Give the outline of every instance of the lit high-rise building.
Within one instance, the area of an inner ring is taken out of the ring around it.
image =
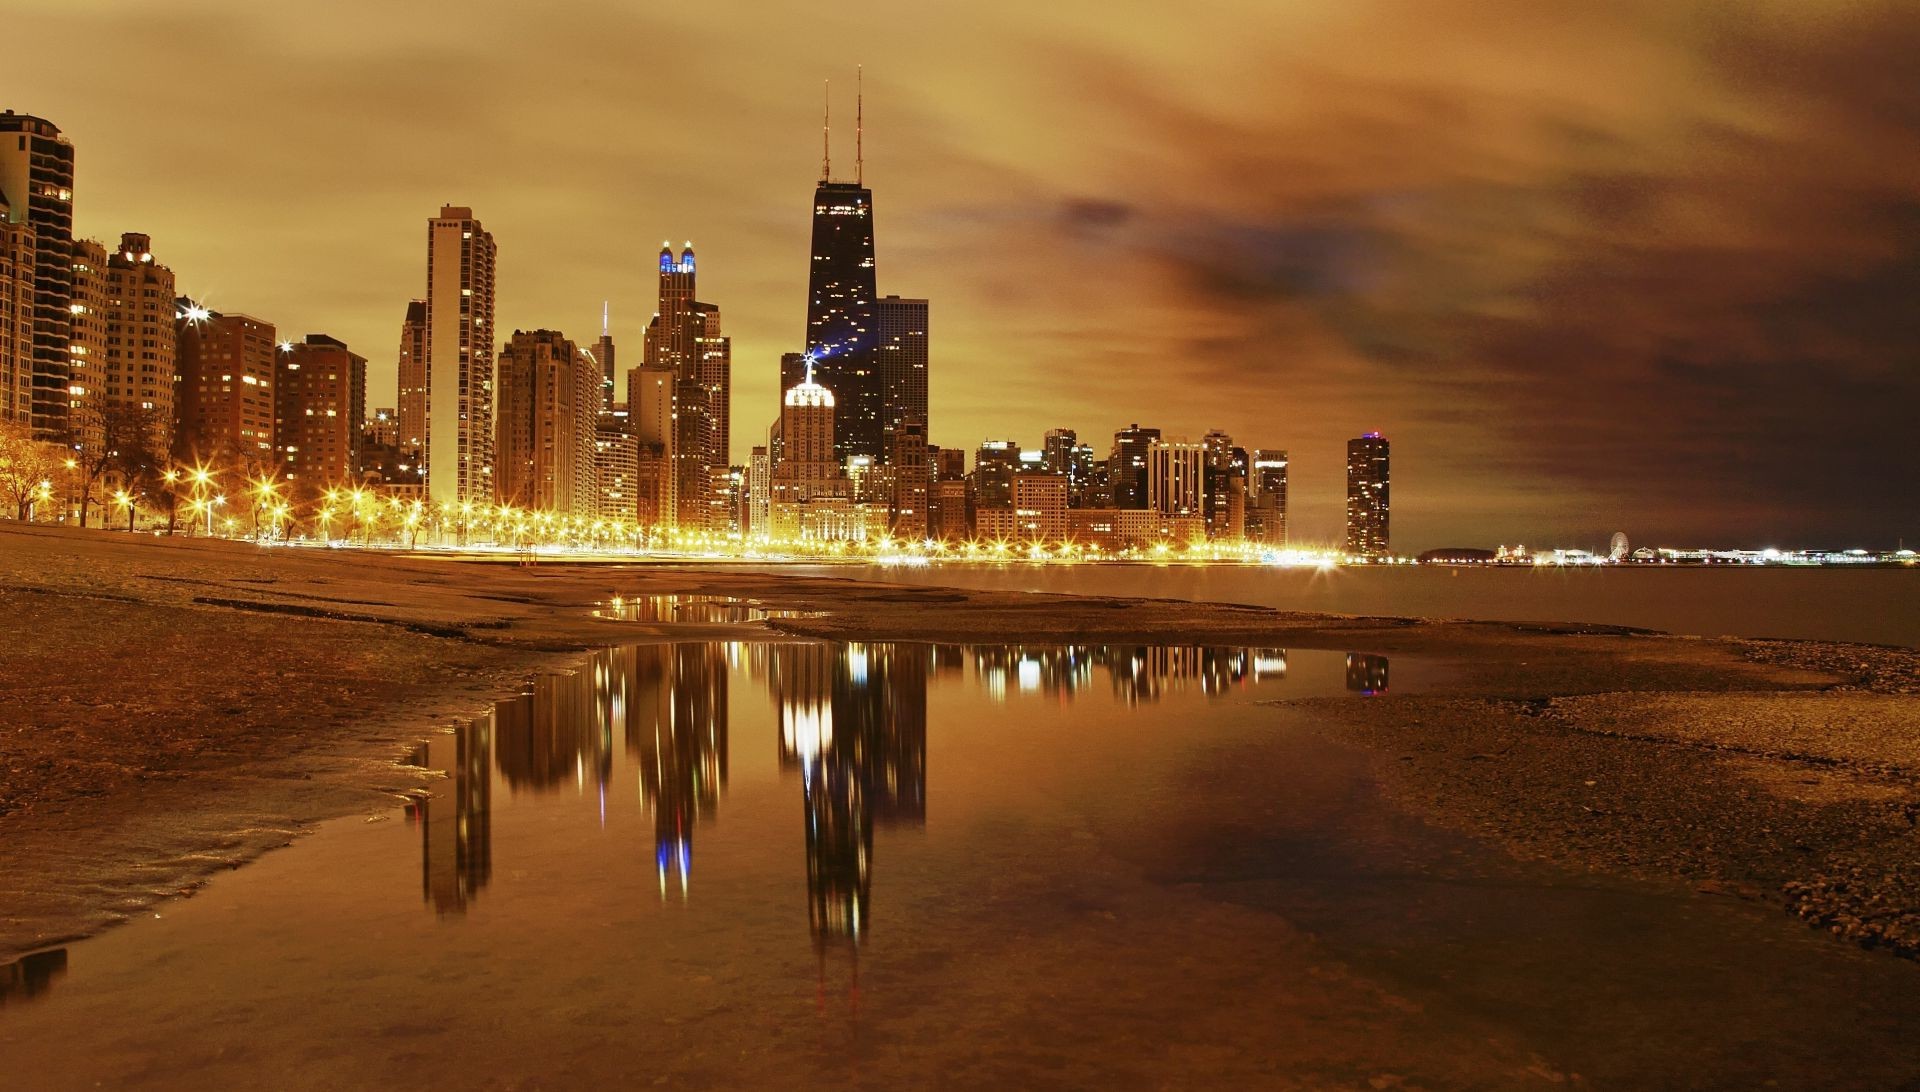
[[[644,365],[654,369],[669,369],[675,374],[674,409],[675,520],[683,529],[704,529],[714,510],[710,495],[714,470],[729,467],[730,426],[730,340],[723,334],[719,308],[696,299],[696,258],[689,242],[678,257],[664,244],[658,260],[658,308],[649,325],[644,346]]]
[[[781,466],[793,466],[802,478],[840,478],[840,463],[836,456],[836,396],[811,374],[785,394],[782,418],[784,448]]]
[[[876,300],[878,377],[883,391],[882,429],[893,429],[916,421],[924,432],[929,423],[929,385],[928,300],[887,295]]]
[[[1036,471],[1018,473],[1011,484],[1017,539],[1026,542],[1059,542],[1067,537],[1068,480],[1065,474]]]
[[[883,456],[886,393],[878,364],[877,298],[872,195],[864,185],[859,152],[854,181],[833,181],[829,149],[814,193],[805,350],[815,361],[815,379],[833,393],[837,411],[838,458],[842,461],[851,456],[866,456],[877,463]]]
[[[23,225],[33,237],[32,247],[18,249],[15,260],[31,271],[33,287],[31,317],[32,358],[27,376],[30,421],[36,433],[44,439],[58,439],[66,428],[69,397],[69,325],[73,247],[74,147],[51,121],[8,110],[0,114],[0,203],[5,205],[10,224]]]
[[[643,365],[627,372],[628,425],[636,442],[636,491],[638,520],[649,527],[669,528],[677,525],[678,500],[676,401],[679,382],[674,368]]]
[[[976,452],[972,480],[975,509],[1010,509],[1013,503],[1012,482],[1020,467],[1022,453],[1017,442],[1009,440],[989,440],[982,443]]]
[[[1279,449],[1257,449],[1253,452],[1251,469],[1248,537],[1268,545],[1285,547],[1288,542],[1288,482],[1289,460],[1287,451]]]
[[[591,359],[560,333],[550,330],[514,331],[500,355],[496,388],[499,398],[494,462],[498,503],[571,516],[596,514],[599,507],[595,475],[596,425],[599,415],[603,377]]]
[[[361,422],[365,415],[366,385],[366,360],[335,338],[322,334],[308,334],[302,342],[289,344],[278,352],[275,394],[276,418],[275,446],[280,474],[292,483],[297,492],[310,496],[333,484],[357,479],[360,469]]]
[[[890,480],[889,513],[889,531],[895,538],[909,541],[924,539],[928,533],[932,470],[924,425],[916,420],[908,420],[887,429],[887,469]]]
[[[64,422],[58,438],[63,445],[82,450],[95,449],[103,442],[105,369],[109,316],[113,306],[107,270],[108,256],[102,243],[82,238],[73,244],[69,289],[67,391]]]
[[[609,414],[599,416],[594,432],[595,442],[594,470],[599,519],[632,523],[638,518],[638,451],[636,442],[625,419]]]
[[[397,447],[410,458],[422,458],[427,430],[426,317],[426,300],[412,300],[408,305],[403,323],[398,353]]]
[[[1373,558],[1389,555],[1389,441],[1379,432],[1370,432],[1349,441],[1347,451],[1347,552],[1355,556]]]
[[[35,296],[35,234],[30,225],[13,220],[7,196],[0,191],[0,422],[31,424],[31,383],[34,358],[33,323]]]
[[[602,413],[612,413],[617,400],[616,391],[616,347],[610,331],[610,303],[603,302],[602,330],[593,352],[602,374]]]
[[[423,315],[427,413],[421,466],[425,473],[428,498],[435,504],[490,503],[493,497],[493,391],[495,242],[468,207],[445,206],[428,221],[427,290]]]
[[[864,533],[850,531],[854,516],[849,506],[850,485],[835,454],[836,397],[810,374],[784,395],[781,428],[783,438],[782,457],[771,467],[769,526],[775,538],[852,538]]]
[[[1160,437],[1160,429],[1141,427],[1136,423],[1115,433],[1109,464],[1109,479],[1115,507],[1125,509],[1145,509],[1150,507],[1147,481],[1148,475],[1148,450]]]
[[[770,532],[769,520],[771,495],[772,465],[768,447],[757,444],[751,449],[747,471],[746,498],[747,515],[744,530],[749,538],[766,538]]]
[[[166,451],[170,447],[177,382],[176,355],[177,320],[175,278],[172,270],[154,260],[150,239],[146,234],[123,233],[118,250],[107,257],[108,308],[103,370],[105,405],[135,410],[148,417],[153,450]]]
[[[1172,439],[1154,441],[1147,451],[1147,508],[1169,516],[1199,516],[1203,510],[1206,455],[1206,444]]]
[[[274,395],[277,347],[274,325],[248,315],[213,312],[189,298],[176,299],[176,364],[178,375],[173,451],[182,459],[197,461],[272,461],[276,409]]]

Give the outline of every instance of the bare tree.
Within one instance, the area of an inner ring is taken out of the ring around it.
[[[113,473],[125,481],[132,479],[131,470],[153,461],[157,435],[155,412],[127,403],[102,404],[94,400],[79,411],[87,415],[91,429],[71,428],[68,435],[74,474],[81,480],[79,525],[86,528],[96,485]],[[99,437],[99,442],[90,446],[82,439],[88,431]]]

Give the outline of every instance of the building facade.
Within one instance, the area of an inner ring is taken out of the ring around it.
[[[637,477],[636,493],[642,500],[638,518],[649,527],[666,528],[677,526],[678,504],[678,475],[676,406],[679,390],[678,374],[672,367],[643,365],[627,372],[628,426],[636,441]]]
[[[771,468],[769,525],[775,538],[861,537],[865,534],[864,515],[853,510],[849,485],[836,454],[836,396],[810,374],[784,395],[781,425],[783,444],[781,460]],[[859,524],[858,535],[849,530]]]
[[[402,452],[417,460],[424,453],[427,430],[426,313],[426,300],[414,300],[409,302],[403,321],[398,352],[397,433],[395,444]]]
[[[664,244],[658,259],[657,310],[649,325],[643,348],[644,367],[671,372],[675,380],[672,395],[673,438],[671,460],[674,471],[672,522],[686,530],[705,529],[714,509],[711,494],[714,470],[728,468],[731,438],[730,417],[730,340],[723,334],[720,309],[697,299],[697,265],[690,242],[677,255]],[[636,412],[629,396],[629,412]]]
[[[99,446],[103,438],[105,399],[105,366],[107,334],[112,308],[105,247],[97,241],[83,239],[74,241],[70,268],[68,322],[67,398],[64,406],[65,422],[59,434],[60,443],[76,449],[91,450]]]
[[[107,318],[103,373],[105,405],[135,410],[147,416],[153,426],[151,440],[157,452],[170,450],[177,382],[177,321],[175,276],[171,270],[155,261],[148,235],[129,232],[121,237],[120,248],[107,257]]]
[[[1017,475],[1013,482],[1013,504],[1016,522],[1015,535],[1020,541],[1036,543],[1059,543],[1068,537],[1068,504],[1069,484],[1066,474],[1029,471]]]
[[[1115,433],[1109,461],[1109,481],[1114,506],[1123,509],[1144,509],[1150,507],[1148,489],[1148,450],[1161,436],[1158,428],[1142,428],[1137,422]]]
[[[1147,508],[1166,516],[1189,516],[1203,518],[1205,484],[1206,444],[1174,439],[1153,441],[1147,451]]]
[[[595,516],[600,508],[595,470],[598,422],[603,378],[591,359],[560,333],[552,330],[514,331],[500,355],[496,386],[499,402],[496,416],[495,467],[496,498],[499,504],[569,516]]]
[[[1016,441],[1008,440],[991,440],[983,442],[976,451],[972,476],[974,501],[977,510],[1010,508],[1012,504],[1012,481],[1020,469],[1021,451]]]
[[[36,235],[29,224],[14,221],[6,195],[0,192],[0,422],[31,425],[31,398],[34,357],[35,256]]]
[[[838,459],[861,454],[878,461],[883,457],[884,394],[877,361],[878,331],[874,305],[877,297],[872,194],[860,181],[833,181],[826,165],[814,192],[805,349],[813,361],[816,381],[833,393],[838,412]]]
[[[493,499],[493,395],[495,242],[468,207],[445,206],[428,221],[427,291],[423,309],[426,401],[426,427],[420,464],[425,474],[428,497],[434,504],[487,503]]]
[[[274,325],[248,315],[213,312],[184,297],[176,301],[176,363],[178,374],[173,450],[176,456],[186,461],[258,462],[264,466],[274,463],[275,382],[277,346]]]
[[[594,469],[599,518],[620,523],[636,523],[639,515],[637,483],[639,469],[637,444],[625,420],[602,414],[594,431],[595,443]]]
[[[878,376],[882,392],[882,430],[897,429],[909,423],[917,423],[925,431],[929,424],[929,373],[928,300],[889,295],[878,298],[875,305]]]
[[[29,419],[37,435],[44,439],[59,439],[67,426],[69,374],[69,318],[73,250],[74,148],[53,122],[8,110],[0,114],[0,191],[10,223],[24,227],[34,238],[31,247],[21,247],[18,260],[32,272],[31,360],[27,375]]]
[[[366,414],[366,360],[340,341],[325,334],[308,334],[303,341],[290,344],[278,353],[274,397],[276,409],[275,447],[279,474],[288,480],[296,496],[312,496],[338,483],[358,481],[361,470],[362,422]]]
[[[1285,547],[1289,540],[1288,517],[1288,487],[1289,459],[1287,451],[1280,449],[1256,449],[1253,453],[1249,485],[1248,538],[1271,546]]]
[[[1379,432],[1369,432],[1361,437],[1350,440],[1347,449],[1347,552],[1354,557],[1385,558],[1390,553],[1389,441]]]

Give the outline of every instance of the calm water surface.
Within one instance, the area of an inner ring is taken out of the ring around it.
[[[410,761],[446,775],[402,809],[325,824],[318,833],[104,936],[0,968],[0,1087],[139,1087],[1016,1086],[1547,1086],[1579,1079],[1597,1086],[1883,1086],[1919,1075],[1920,995],[1913,966],[1839,946],[1762,907],[1527,866],[1398,812],[1375,789],[1373,756],[1320,738],[1313,706],[1261,704],[1282,698],[1381,702],[1436,680],[1420,660],[1280,649],[696,643],[615,648],[578,673],[544,678],[483,721],[431,737]]]
[[[1632,626],[1690,635],[1767,637],[1859,642],[1920,647],[1920,568],[1801,569],[1712,566],[1589,568],[1356,567],[1327,571],[1250,566],[1121,564],[1070,566],[1012,563],[994,566],[803,565],[763,567],[763,571],[970,588],[1241,603],[1307,611],[1505,621],[1556,621]]]

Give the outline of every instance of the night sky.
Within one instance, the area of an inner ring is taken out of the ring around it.
[[[191,295],[274,322],[285,336],[331,332],[371,359],[369,405],[392,405],[399,321],[424,284],[425,221],[443,203],[471,205],[499,241],[499,329],[551,327],[591,342],[608,298],[626,364],[637,363],[662,239],[696,244],[702,297],[721,306],[734,344],[736,460],[775,415],[778,354],[802,343],[811,188],[820,170],[821,79],[834,80],[836,175],[853,173],[853,69],[866,65],[866,181],[874,189],[881,292],[932,298],[932,440],[970,449],[989,436],[1036,446],[1046,427],[1074,426],[1103,456],[1113,430],[1135,420],[1193,438],[1220,426],[1243,444],[1292,450],[1297,534],[1329,540],[1339,524],[1344,440],[1374,428],[1394,440],[1395,548],[1512,542],[1599,547],[1613,530],[1665,544],[1890,546],[1920,540],[1912,444],[1920,392],[1920,6],[1809,0],[1579,4],[1365,0],[1127,5],[1104,2],[572,4],[159,4],[17,1],[8,5],[0,105],[54,119],[78,146],[78,230],[106,241],[144,230]]]

